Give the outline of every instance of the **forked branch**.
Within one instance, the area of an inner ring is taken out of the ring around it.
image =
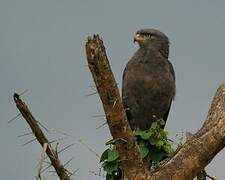
[[[160,180],[164,179],[171,180],[190,180],[197,176],[219,151],[225,147],[225,84],[221,84],[216,93],[213,102],[206,120],[201,129],[181,147],[177,153],[167,162],[160,167],[158,171],[150,172],[139,157],[138,152],[138,147],[136,141],[127,121],[126,115],[124,111],[119,91],[112,72],[107,58],[103,42],[98,35],[94,35],[93,38],[89,38],[86,44],[86,50],[88,65],[95,83],[102,102],[111,134],[116,142],[120,157],[122,161],[122,168],[125,175],[125,179],[140,180]]]

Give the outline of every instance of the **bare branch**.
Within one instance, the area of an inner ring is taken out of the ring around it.
[[[216,93],[214,98],[207,118],[201,129],[182,146],[179,151],[175,154],[173,158],[160,168],[159,171],[153,174],[152,179],[168,179],[174,180],[178,179],[191,180],[198,175],[198,173],[202,171],[205,167],[205,166],[209,164],[216,154],[225,147],[225,84],[221,84]]]
[[[29,125],[33,133],[38,141],[41,145],[43,147],[46,142],[48,145],[46,151],[47,154],[50,160],[52,165],[55,169],[57,174],[61,180],[70,180],[70,178],[66,171],[66,170],[60,161],[57,157],[57,153],[54,150],[46,137],[39,126],[37,122],[38,122],[33,116],[28,108],[24,102],[20,99],[19,95],[15,93],[14,96],[14,100],[16,104],[17,107],[24,118]]]
[[[213,178],[203,171],[206,165],[208,165],[217,153],[225,147],[225,84],[221,84],[216,93],[207,117],[206,121],[198,132],[192,136],[181,146],[179,148],[171,159],[168,158],[165,162],[162,161],[157,169],[150,171],[145,162],[144,164],[139,155],[137,142],[129,125],[127,119],[120,96],[119,91],[112,72],[107,58],[103,42],[98,35],[94,35],[93,38],[89,38],[86,44],[86,50],[88,65],[91,72],[99,95],[101,99],[110,131],[120,156],[122,167],[124,174],[124,180],[160,180],[164,179],[171,180],[191,180],[198,175],[205,173],[204,176],[213,179]],[[64,148],[60,151],[54,150],[39,126],[40,124],[33,116],[25,103],[21,100],[19,95],[15,93],[14,96],[14,100],[18,109],[31,128],[34,135],[42,147],[47,143],[47,148],[44,148],[56,172],[61,180],[70,180],[70,176],[73,174],[66,170],[58,158],[58,153],[62,152],[72,146],[72,144]],[[49,168],[47,166],[45,169],[39,172],[39,174]],[[44,156],[41,162],[44,162]],[[69,160],[65,165],[71,161]],[[14,121],[13,119],[8,122]],[[66,135],[68,133],[62,133]]]

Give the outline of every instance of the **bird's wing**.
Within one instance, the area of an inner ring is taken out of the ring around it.
[[[175,81],[175,72],[173,66],[169,60],[168,59],[169,68],[172,75]]]
[[[129,121],[131,119],[131,115],[129,111],[129,108],[127,104],[127,99],[124,94],[125,89],[124,84],[124,80],[127,70],[129,62],[128,63],[125,68],[123,72],[122,83],[123,81],[122,86],[122,99],[124,108],[128,119]]]
[[[165,125],[169,114],[172,102],[172,100],[171,98],[170,104],[166,112],[163,117],[163,119],[165,123]],[[166,126],[164,125],[161,127],[164,128]]]
[[[173,66],[169,60],[168,59],[169,69],[174,79],[174,82],[176,77],[175,76],[175,72]],[[166,112],[163,117],[163,121],[164,119],[165,123],[167,119],[169,114],[172,102],[172,101],[174,97],[170,100],[170,104],[167,111]]]

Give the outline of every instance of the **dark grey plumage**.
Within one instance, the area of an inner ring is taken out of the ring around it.
[[[128,63],[124,71],[123,76],[123,80],[122,93],[123,103],[127,113],[128,120],[132,129],[138,129],[145,130],[149,128],[151,124],[154,117],[159,118],[163,118],[165,122],[167,119],[171,104],[172,101],[175,95],[175,75],[172,64],[168,61],[169,49],[169,41],[167,36],[163,33],[157,30],[153,29],[144,29],[137,32],[134,40],[137,41],[140,47]]]

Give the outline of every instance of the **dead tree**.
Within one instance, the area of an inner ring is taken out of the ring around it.
[[[110,132],[116,143],[115,144],[118,150],[122,164],[122,169],[124,173],[124,179],[129,180],[161,180],[165,179],[170,180],[191,180],[199,174],[211,161],[217,153],[225,147],[225,84],[221,84],[215,94],[212,104],[205,122],[198,132],[197,132],[185,143],[178,150],[173,157],[159,167],[157,171],[150,172],[138,155],[138,147],[134,136],[129,126],[117,85],[110,67],[103,42],[98,35],[94,35],[93,38],[89,37],[86,46],[86,50],[88,65],[91,72],[104,108]]]

